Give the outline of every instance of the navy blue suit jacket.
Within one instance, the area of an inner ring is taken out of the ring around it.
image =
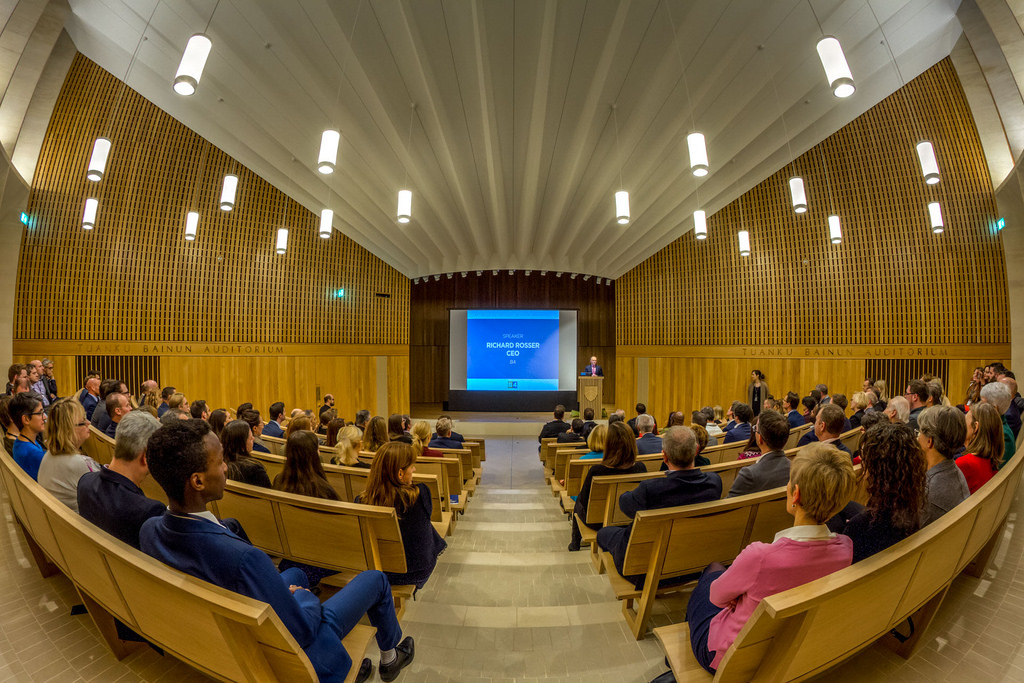
[[[263,433],[264,435],[276,438],[283,438],[284,434],[284,431],[278,423],[274,421],[270,421],[264,426]]]
[[[142,490],[126,477],[103,466],[99,471],[86,473],[78,480],[77,497],[80,515],[87,520],[124,542],[138,549],[141,525],[149,518],[162,515],[166,507],[162,502],[147,498]]]
[[[581,371],[581,375],[584,374],[587,376],[592,376],[592,366],[588,364]],[[604,375],[602,366],[596,364],[596,376],[603,377]]]
[[[463,443],[452,438],[447,438],[437,437],[436,433],[429,443],[428,446],[432,448],[449,449],[463,449]]]
[[[812,429],[802,436],[797,445],[799,447],[807,445],[807,444],[817,442],[818,439],[813,429]],[[841,451],[848,453],[852,456],[851,452],[841,441],[837,440],[830,443]]]
[[[662,439],[650,433],[641,436],[637,441],[638,455],[662,453]]]
[[[321,681],[342,681],[350,665],[350,660],[340,643],[338,635],[322,621],[320,601],[312,592],[299,590],[292,594],[267,554],[251,545],[227,529],[209,520],[193,516],[181,517],[168,512],[144,522],[140,535],[140,543],[142,551],[181,571],[224,588],[269,604],[308,656]]]
[[[449,439],[456,442],[463,443],[466,439],[460,434],[452,431],[450,435]],[[431,435],[431,442],[439,438],[436,432]],[[464,447],[460,445],[455,448],[460,448]]]
[[[79,396],[79,402],[82,404],[86,414],[87,419],[91,421],[92,415],[98,402],[98,397],[94,396],[87,391],[83,389]]]
[[[726,432],[723,443],[726,444],[741,441],[745,442],[749,440],[751,433],[751,427],[749,423],[737,423],[732,429]]]
[[[800,427],[806,424],[805,418],[796,410],[792,410],[787,413],[787,420],[791,429]]]

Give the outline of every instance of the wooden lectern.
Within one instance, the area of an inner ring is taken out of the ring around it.
[[[603,377],[597,376],[580,376],[578,379],[578,398],[579,410],[581,417],[585,408],[593,408],[595,417],[599,419],[602,414],[603,406]]]

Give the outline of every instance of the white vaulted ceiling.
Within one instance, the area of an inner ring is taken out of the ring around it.
[[[516,0],[220,0],[72,0],[67,29],[80,52],[123,79],[138,40],[146,34],[127,84],[311,210],[335,209],[335,227],[410,277],[440,272],[500,268],[563,270],[615,278],[691,228],[698,199],[710,215],[900,87],[901,83],[875,17],[880,21],[905,81],[947,56],[962,31],[955,15],[958,0]],[[832,97],[814,48],[820,33],[815,13],[824,31],[840,39],[857,83],[856,95],[843,101]],[[176,96],[170,86],[187,37],[207,27],[213,48],[196,96]],[[322,129],[339,126],[342,140],[337,171],[329,177],[316,173],[316,160]],[[712,174],[698,181],[689,171],[685,135],[695,128],[706,134]],[[414,192],[412,223],[395,222],[396,192],[405,185]],[[615,222],[613,192],[619,190],[630,192],[632,221],[625,227]]]

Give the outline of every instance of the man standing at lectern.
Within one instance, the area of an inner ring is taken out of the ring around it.
[[[596,356],[591,356],[589,365],[588,365],[581,371],[581,375],[599,377],[604,377],[603,369],[599,364],[598,366]]]

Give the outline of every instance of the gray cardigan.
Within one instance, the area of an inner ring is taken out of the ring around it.
[[[921,522],[922,527],[938,519],[969,496],[969,490],[964,476],[953,460],[945,460],[929,468],[926,474],[927,492],[927,498],[925,506],[922,511]]]

